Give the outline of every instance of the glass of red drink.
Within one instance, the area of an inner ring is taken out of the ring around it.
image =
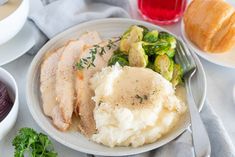
[[[149,21],[153,23],[160,24],[170,24],[178,21],[182,16],[186,7],[186,4],[187,0],[138,0],[138,8],[140,13],[143,17],[144,19]]]

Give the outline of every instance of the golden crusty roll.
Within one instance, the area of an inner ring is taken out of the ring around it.
[[[205,51],[210,52],[225,52],[230,49],[235,45],[235,9],[229,4],[222,0],[193,0],[188,7],[185,13],[184,17],[185,31],[189,39],[194,43],[200,48]]]

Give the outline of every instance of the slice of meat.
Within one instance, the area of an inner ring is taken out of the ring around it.
[[[58,105],[56,101],[55,85],[56,75],[57,65],[60,57],[64,49],[64,47],[61,47],[48,55],[43,62],[41,66],[40,83],[40,88],[43,105],[43,110],[46,115],[52,118],[53,122],[54,125],[59,129],[63,131],[67,129],[68,128],[68,124],[66,124],[63,120],[61,113],[61,112],[56,111],[58,110]]]
[[[53,123],[58,129],[62,131],[66,131],[69,127],[69,124],[64,122],[64,120],[62,116],[61,109],[60,111],[59,105],[56,105],[53,109],[51,113],[51,115],[53,119]]]
[[[56,99],[59,105],[64,121],[69,124],[71,123],[71,119],[73,111],[74,93],[74,70],[73,65],[74,67],[75,62],[79,56],[79,53],[83,50],[85,43],[81,40],[74,40],[76,41],[71,41],[65,48],[62,54],[58,63],[58,67],[56,73]]]
[[[77,70],[76,86],[77,100],[76,104],[77,104],[76,108],[76,112],[78,112],[80,117],[80,121],[79,126],[78,126],[81,132],[88,137],[95,133],[96,129],[95,121],[93,116],[93,112],[95,105],[94,101],[91,99],[94,95],[94,93],[89,86],[89,81],[92,76],[97,72],[101,71],[103,67],[107,67],[108,59],[112,56],[114,49],[109,49],[111,50],[106,49],[106,53],[101,56],[98,54],[96,54],[96,59],[95,57],[94,63],[95,67],[85,68],[82,70]],[[90,48],[89,48],[83,52],[81,58],[86,58],[90,56]],[[107,45],[107,42],[103,42],[98,45],[102,46]]]
[[[51,112],[53,108],[56,104],[55,96],[55,92],[51,92],[54,91],[55,91],[55,86],[54,81],[55,83],[55,78],[58,61],[64,49],[64,47],[62,47],[58,49],[53,53],[46,58],[45,59],[41,66],[41,70],[40,81],[41,84],[40,89],[42,97],[43,104],[43,108],[44,112],[47,116],[51,116]]]
[[[80,57],[81,53],[84,49],[92,44],[96,44],[100,42],[100,38],[97,32],[90,32],[81,36],[79,40],[73,41],[70,42],[66,47],[63,52],[60,58],[60,60],[58,64],[58,68],[56,74],[56,97],[59,104],[60,109],[63,116],[64,121],[68,124],[72,123],[71,122],[72,115],[74,110],[75,90],[75,73],[74,66],[77,61]]]
[[[101,42],[101,39],[98,33],[99,32],[93,31],[85,33],[79,38],[79,40],[83,40],[88,47],[90,47],[92,45],[97,44]]]
[[[109,43],[111,41],[105,41],[107,40],[104,41],[99,44],[101,47],[105,47],[105,51],[107,52],[103,55],[102,54],[102,59],[106,62],[108,62],[112,55],[113,55],[113,51],[114,51],[118,48],[119,42],[115,42],[111,47],[110,51],[108,47],[106,47]],[[118,39],[115,38],[113,39],[112,40],[112,41],[116,41]]]

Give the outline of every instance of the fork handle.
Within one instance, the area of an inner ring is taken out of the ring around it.
[[[187,96],[188,105],[190,113],[191,124],[192,134],[193,143],[195,155],[195,157],[209,157],[211,153],[211,150],[209,138],[207,132],[199,114],[198,108],[197,108],[193,97],[192,94],[190,83],[191,81],[191,77],[188,77],[188,79],[185,79],[185,83]]]

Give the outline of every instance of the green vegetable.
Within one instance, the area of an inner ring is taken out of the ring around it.
[[[109,59],[108,64],[108,66],[114,65],[118,62],[121,66],[125,66],[129,65],[128,58],[128,56],[120,51],[118,50],[119,51],[115,51],[113,56]]]
[[[161,40],[157,42],[161,43],[160,44],[160,46],[156,46],[155,50],[155,54],[160,55],[166,54],[170,48],[170,44],[167,42],[163,40]]]
[[[166,53],[170,48],[170,44],[167,41],[163,40],[158,40],[157,42],[153,43],[143,42],[143,47],[147,55],[151,56],[152,55],[162,55]]]
[[[154,62],[155,70],[155,71],[159,73],[165,78],[170,81],[172,79],[174,66],[174,61],[165,54],[163,55],[158,55],[155,60]]]
[[[144,29],[135,25],[134,25],[130,27],[124,34],[121,38],[120,45],[120,50],[126,54],[128,54],[130,48],[133,43],[141,41],[143,37],[143,33]]]
[[[174,87],[175,86],[179,84],[182,83],[183,71],[182,67],[180,67],[182,66],[178,64],[174,64],[173,76],[171,81]]]
[[[160,32],[159,35],[159,39],[165,40],[172,46],[169,48],[174,49],[176,48],[176,41],[175,37],[170,34],[166,32]]]
[[[129,58],[128,56],[130,66],[142,67],[146,67],[148,63],[148,56],[146,55],[144,50],[142,46],[142,42],[138,42],[133,44],[132,45],[129,52]]]
[[[152,56],[148,56],[149,63],[152,63],[154,66],[154,60],[155,62],[156,55],[150,55]]]
[[[148,62],[147,66],[146,67],[153,70],[154,71],[155,71],[155,67],[153,63],[152,62]]]
[[[123,52],[119,49],[115,49],[117,50],[113,51],[113,54],[123,54]]]
[[[88,56],[84,58],[80,58],[80,59],[75,65],[75,67],[79,70],[81,70],[85,68],[89,69],[91,67],[95,67],[94,60],[95,62],[96,56],[97,54],[101,56],[102,56],[107,53],[106,50],[107,49],[109,50],[113,48],[116,48],[117,45],[115,43],[121,40],[120,39],[119,37],[118,39],[114,40],[109,40],[107,45],[101,46],[97,44],[93,45],[92,48],[90,48],[88,53],[90,54]]]
[[[156,53],[155,54],[156,45],[154,44],[144,42],[142,45],[143,48],[145,52],[148,56],[155,55]]]
[[[154,43],[157,42],[158,38],[158,31],[156,30],[154,30],[149,32],[144,36],[143,41],[145,41],[150,43]]]
[[[167,57],[173,58],[175,54],[175,49],[170,49],[166,51],[166,54],[169,56]]]
[[[143,29],[143,36],[145,36],[149,31],[150,30],[146,27],[141,25],[136,25],[139,27]]]
[[[181,82],[182,82],[182,75],[183,71],[181,66],[175,63],[174,58],[176,51],[175,52],[176,44],[176,40],[174,36],[166,32],[159,32],[156,30],[149,31],[146,27],[139,25],[133,25],[125,32],[121,38],[120,44],[120,48],[114,54],[109,61],[109,65],[114,65],[117,61],[121,66],[127,65],[139,67],[146,67],[160,73],[163,77],[172,82],[173,85],[175,86]]]
[[[32,157],[57,157],[57,153],[54,150],[52,143],[48,138],[47,136],[41,133],[38,133],[33,130],[34,129],[28,128],[24,128],[20,129],[19,133],[14,139],[12,143],[15,148],[14,157],[24,157],[25,155],[26,154]]]

